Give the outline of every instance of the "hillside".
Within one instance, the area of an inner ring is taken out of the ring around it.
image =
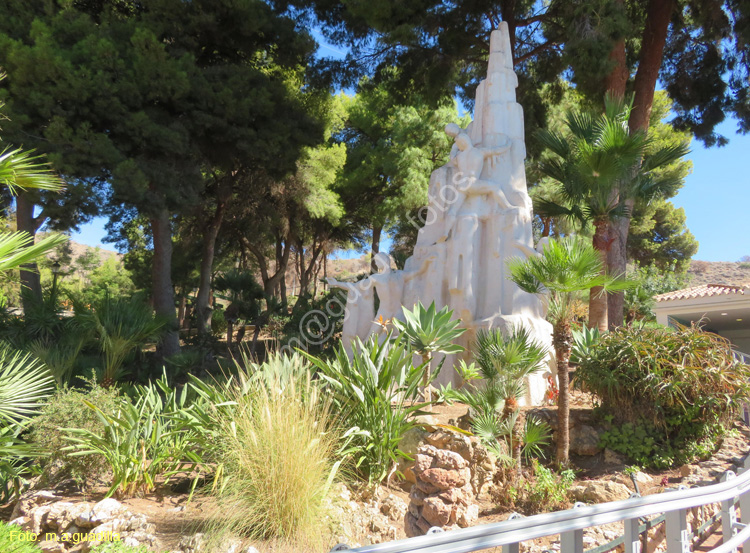
[[[687,274],[690,276],[689,286],[697,286],[705,284],[714,284],[743,285],[750,286],[750,263],[730,262],[710,262],[697,260],[693,260]]]

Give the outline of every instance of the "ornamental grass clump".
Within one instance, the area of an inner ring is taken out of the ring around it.
[[[602,336],[599,343],[581,356],[576,374],[576,383],[597,395],[606,420],[612,425],[603,438],[604,445],[627,455],[641,464],[662,468],[708,455],[717,445],[742,403],[750,394],[750,367],[735,359],[729,342],[720,336],[692,327],[682,327],[678,329],[623,327]]]
[[[290,544],[311,545],[324,538],[320,530],[325,514],[326,499],[338,467],[335,458],[340,437],[335,431],[334,416],[326,399],[321,397],[316,386],[307,378],[285,382],[283,386],[270,386],[267,381],[247,393],[237,393],[235,409],[225,413],[221,420],[220,458],[223,469],[223,482],[218,495],[219,506],[207,532],[217,544],[229,537],[272,540]]]

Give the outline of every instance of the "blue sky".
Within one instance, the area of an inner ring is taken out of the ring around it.
[[[729,138],[729,144],[721,148],[705,148],[695,140],[689,157],[693,162],[693,171],[686,179],[684,186],[672,201],[678,207],[684,207],[687,219],[687,226],[701,244],[694,259],[709,261],[737,261],[740,257],[750,254],[750,135],[736,135],[736,122],[730,120],[718,127],[718,132]],[[112,249],[111,245],[103,244],[105,219],[98,218],[88,224],[82,226],[80,232],[73,234],[73,239],[84,244]],[[318,53],[321,57],[343,58],[345,52],[325,42],[319,32],[313,30],[312,34],[320,45]],[[344,257],[351,257],[352,253],[339,252]]]

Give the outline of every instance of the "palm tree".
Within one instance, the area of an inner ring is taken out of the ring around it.
[[[111,387],[121,374],[122,366],[129,353],[149,340],[157,340],[166,326],[166,321],[154,315],[153,308],[137,296],[130,298],[112,298],[107,296],[89,310],[76,305],[76,319],[84,332],[90,332],[98,341],[98,345],[104,356],[104,371],[101,383],[103,387]]]
[[[394,327],[404,334],[411,348],[420,356],[425,367],[423,381],[425,401],[431,401],[431,395],[429,385],[432,378],[430,366],[432,358],[435,353],[451,354],[463,352],[464,348],[458,344],[453,344],[453,340],[460,337],[466,330],[458,327],[460,320],[452,320],[453,312],[447,306],[438,311],[433,301],[427,309],[419,301],[411,311],[403,307],[404,322],[394,318],[393,323]],[[438,373],[442,365],[442,361],[438,368]]]
[[[486,412],[482,415],[496,421],[498,429],[504,423],[510,423],[510,432],[511,454],[516,463],[516,469],[520,475],[521,467],[521,453],[525,420],[520,411],[518,402],[526,392],[526,378],[541,368],[548,353],[547,347],[532,338],[530,331],[521,325],[513,328],[506,337],[498,328],[480,332],[475,343],[475,360],[484,381],[483,386],[475,392]],[[498,421],[497,412],[501,407],[502,411]]]
[[[593,246],[605,258],[614,238],[609,231],[612,221],[617,218],[630,216],[626,204],[627,199],[648,201],[677,188],[681,181],[674,173],[662,170],[688,153],[688,147],[683,144],[660,148],[654,151],[653,143],[643,131],[630,132],[627,125],[631,109],[622,99],[609,96],[605,100],[605,112],[599,116],[585,112],[568,112],[566,119],[567,135],[549,130],[539,131],[536,139],[555,156],[541,163],[540,170],[558,184],[554,195],[558,201],[542,197],[535,202],[535,213],[544,218],[565,217],[575,220],[583,227],[591,223],[594,229]],[[589,325],[603,331],[607,330],[607,297],[597,285],[590,291],[589,308]]]
[[[547,318],[553,325],[553,346],[555,350],[559,390],[558,409],[558,435],[556,460],[561,463],[567,462],[569,450],[569,361],[573,339],[571,325],[575,312],[575,303],[579,294],[598,286],[604,293],[630,287],[630,282],[608,276],[604,272],[604,262],[599,252],[585,238],[572,236],[548,242],[541,255],[523,259],[519,258],[511,259],[508,264],[510,279],[526,292],[540,295],[545,302],[548,310]]]

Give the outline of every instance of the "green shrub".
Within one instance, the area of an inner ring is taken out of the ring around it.
[[[320,529],[325,513],[325,501],[338,466],[334,461],[340,437],[333,429],[334,418],[328,400],[322,399],[318,388],[306,377],[272,385],[260,379],[248,390],[234,389],[235,408],[221,413],[220,459],[224,477],[218,499],[220,508],[207,533],[217,544],[228,536],[269,539],[309,544],[321,536]]]
[[[358,340],[354,347],[354,353],[351,360],[340,343],[333,359],[328,361],[308,354],[304,354],[317,369],[333,399],[336,411],[348,427],[347,435],[350,439],[348,451],[354,459],[356,468],[360,475],[372,482],[379,482],[387,477],[391,469],[405,454],[398,449],[398,445],[407,430],[417,425],[412,419],[426,404],[414,403],[425,368],[424,364],[417,367],[412,366],[412,353],[401,336],[394,339],[389,335],[379,343],[375,334],[364,343]]]
[[[575,473],[571,470],[563,470],[558,474],[551,469],[543,466],[533,458],[531,474],[526,478],[517,480],[516,483],[507,485],[505,489],[497,489],[496,494],[496,500],[527,515],[564,509],[568,507],[568,491],[575,478]]]
[[[750,391],[750,368],[734,359],[729,342],[719,336],[693,328],[668,329],[623,327],[602,336],[600,342],[581,358],[576,374],[576,383],[594,393],[600,401],[602,413],[612,426],[603,439],[605,445],[627,455],[640,464],[661,468],[690,461],[711,451],[717,444],[742,401],[746,400]]]
[[[103,427],[103,432],[96,432],[86,428],[64,428],[69,445],[62,451],[72,457],[99,455],[103,457],[113,474],[108,496],[115,494],[122,497],[148,493],[155,488],[157,478],[168,480],[170,476],[201,463],[199,456],[194,453],[196,434],[183,426],[175,414],[186,408],[187,388],[179,392],[170,386],[164,376],[159,380],[146,386],[136,386],[135,403],[125,396],[119,398],[117,409],[114,413],[108,413],[93,403],[86,402],[86,406],[93,411]]]
[[[111,415],[115,414],[120,404],[119,392],[114,388],[105,389],[93,382],[89,390],[64,389],[57,392],[43,408],[40,415],[34,419],[32,426],[31,439],[45,454],[44,470],[43,477],[49,482],[54,482],[66,477],[72,477],[81,485],[91,484],[103,476],[107,469],[107,462],[101,454],[72,456],[61,450],[68,445],[65,428],[72,428],[84,429],[99,436],[104,433],[105,426],[94,410],[88,407],[87,403],[95,406],[104,413]]]
[[[4,553],[39,553],[41,550],[36,546],[34,542],[26,541],[19,539],[22,535],[28,534],[22,530],[19,526],[13,526],[0,522],[0,550]]]

